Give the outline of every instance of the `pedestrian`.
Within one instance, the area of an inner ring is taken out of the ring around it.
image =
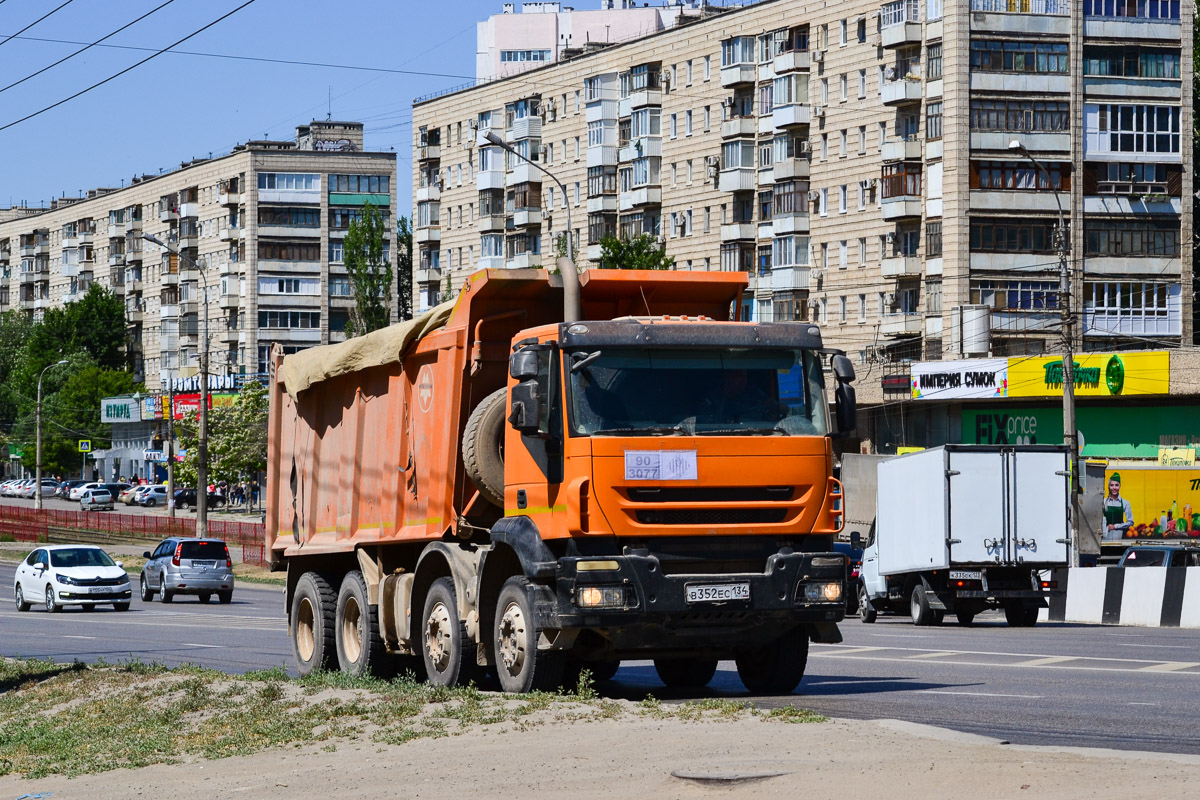
[[[257,480],[251,482],[251,495],[254,508],[258,506],[260,489]]]

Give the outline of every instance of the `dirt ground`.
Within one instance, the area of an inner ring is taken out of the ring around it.
[[[1076,799],[1195,798],[1200,784],[1200,757],[1008,746],[989,739],[893,721],[832,721],[822,724],[792,724],[754,719],[697,722],[643,718],[586,722],[550,721],[521,731],[510,724],[472,729],[460,735],[387,747],[367,742],[343,742],[334,750],[313,746],[266,752],[252,756],[109,772],[72,779],[52,777],[35,780],[0,777],[0,798],[51,796],[58,800],[142,797],[176,798],[286,797],[293,800],[339,797],[518,798],[814,798],[887,796],[888,800],[947,798],[999,798]]]

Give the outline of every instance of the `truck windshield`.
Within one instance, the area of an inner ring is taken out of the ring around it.
[[[824,435],[830,430],[818,353],[802,350],[753,350],[712,352],[687,349],[606,348],[601,351],[575,351],[566,360],[570,390],[571,428],[575,435]]]

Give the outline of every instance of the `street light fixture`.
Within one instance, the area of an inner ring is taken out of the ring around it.
[[[36,445],[35,486],[35,510],[43,509],[42,485],[42,378],[47,371],[55,367],[69,364],[69,360],[64,359],[47,366],[40,372],[37,385],[36,420]]]
[[[494,145],[525,161],[546,175],[558,185],[566,204],[567,220],[566,243],[566,256],[557,259],[556,265],[563,277],[564,299],[564,322],[577,322],[580,316],[580,289],[577,269],[573,259],[573,230],[570,205],[566,187],[557,177],[539,164],[515,149],[494,131],[490,130],[480,135],[478,143],[482,146]]]
[[[1064,442],[1069,448],[1069,485],[1071,517],[1071,566],[1079,567],[1080,563],[1078,525],[1079,517],[1079,497],[1080,491],[1078,434],[1076,424],[1073,349],[1073,301],[1068,260],[1068,230],[1058,190],[1050,173],[1030,152],[1022,142],[1014,139],[1009,144],[1009,150],[1023,156],[1030,161],[1041,174],[1045,176],[1054,196],[1058,213],[1058,224],[1055,233],[1060,275],[1059,305],[1062,336],[1063,416]]]
[[[160,247],[181,259],[188,261],[201,277],[204,293],[202,300],[203,318],[202,345],[200,349],[200,389],[197,473],[196,512],[196,535],[200,538],[207,537],[207,482],[208,428],[208,409],[209,399],[208,376],[209,335],[208,324],[208,287],[207,276],[203,267],[194,260],[184,255],[177,248],[173,249],[165,242],[152,234],[143,234],[141,238]],[[173,424],[173,403],[169,413],[168,425]],[[168,507],[174,509],[174,499],[173,494],[168,498]],[[173,448],[173,432],[169,435],[172,441],[168,446],[170,453]],[[171,469],[168,475],[173,475],[173,463]]]

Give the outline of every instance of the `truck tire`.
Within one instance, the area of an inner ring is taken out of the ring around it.
[[[292,602],[289,617],[289,631],[298,670],[301,676],[329,667],[335,655],[335,612],[337,597],[333,589],[325,578],[314,572],[306,572],[298,581]]]
[[[507,389],[499,389],[483,399],[469,415],[463,436],[462,454],[466,473],[483,498],[497,507],[504,508],[504,456],[505,410]]]
[[[929,604],[923,583],[918,583],[913,588],[910,600],[910,612],[913,623],[918,626],[926,626],[935,624],[935,613]]]
[[[861,582],[858,586],[859,609],[860,621],[863,623],[874,623],[877,618],[877,611],[872,604],[865,586]]]
[[[383,678],[392,678],[392,659],[387,653],[379,631],[377,606],[370,606],[367,586],[360,570],[353,570],[344,577],[338,595],[335,614],[336,649],[339,666],[342,672],[358,677],[368,674]]]
[[[974,608],[968,609],[959,608],[956,612],[956,617],[959,624],[965,626],[969,626],[973,624],[976,614]]]
[[[433,582],[425,598],[419,632],[424,664],[428,680],[433,683],[450,687],[468,685],[476,676],[476,644],[467,634],[464,622],[459,618],[455,587],[452,577],[442,577]]]
[[[794,691],[803,678],[808,655],[809,641],[806,630],[800,627],[790,631],[771,644],[739,653],[735,659],[739,677],[749,692],[756,694],[788,694]]]
[[[560,651],[537,650],[540,634],[529,593],[530,581],[523,576],[515,576],[508,579],[502,587],[497,601],[493,629],[493,645],[496,661],[495,667],[502,690],[509,693],[526,693],[532,691],[548,691],[557,689],[563,682],[566,655]]]
[[[693,659],[654,659],[654,666],[660,679],[667,687],[675,689],[696,689],[705,687],[710,683],[717,669],[717,660]]]
[[[1039,610],[1037,607],[1026,607],[1022,604],[1018,602],[1013,602],[1005,605],[1004,610],[1006,621],[1010,627],[1031,627],[1036,626],[1038,620]]]

